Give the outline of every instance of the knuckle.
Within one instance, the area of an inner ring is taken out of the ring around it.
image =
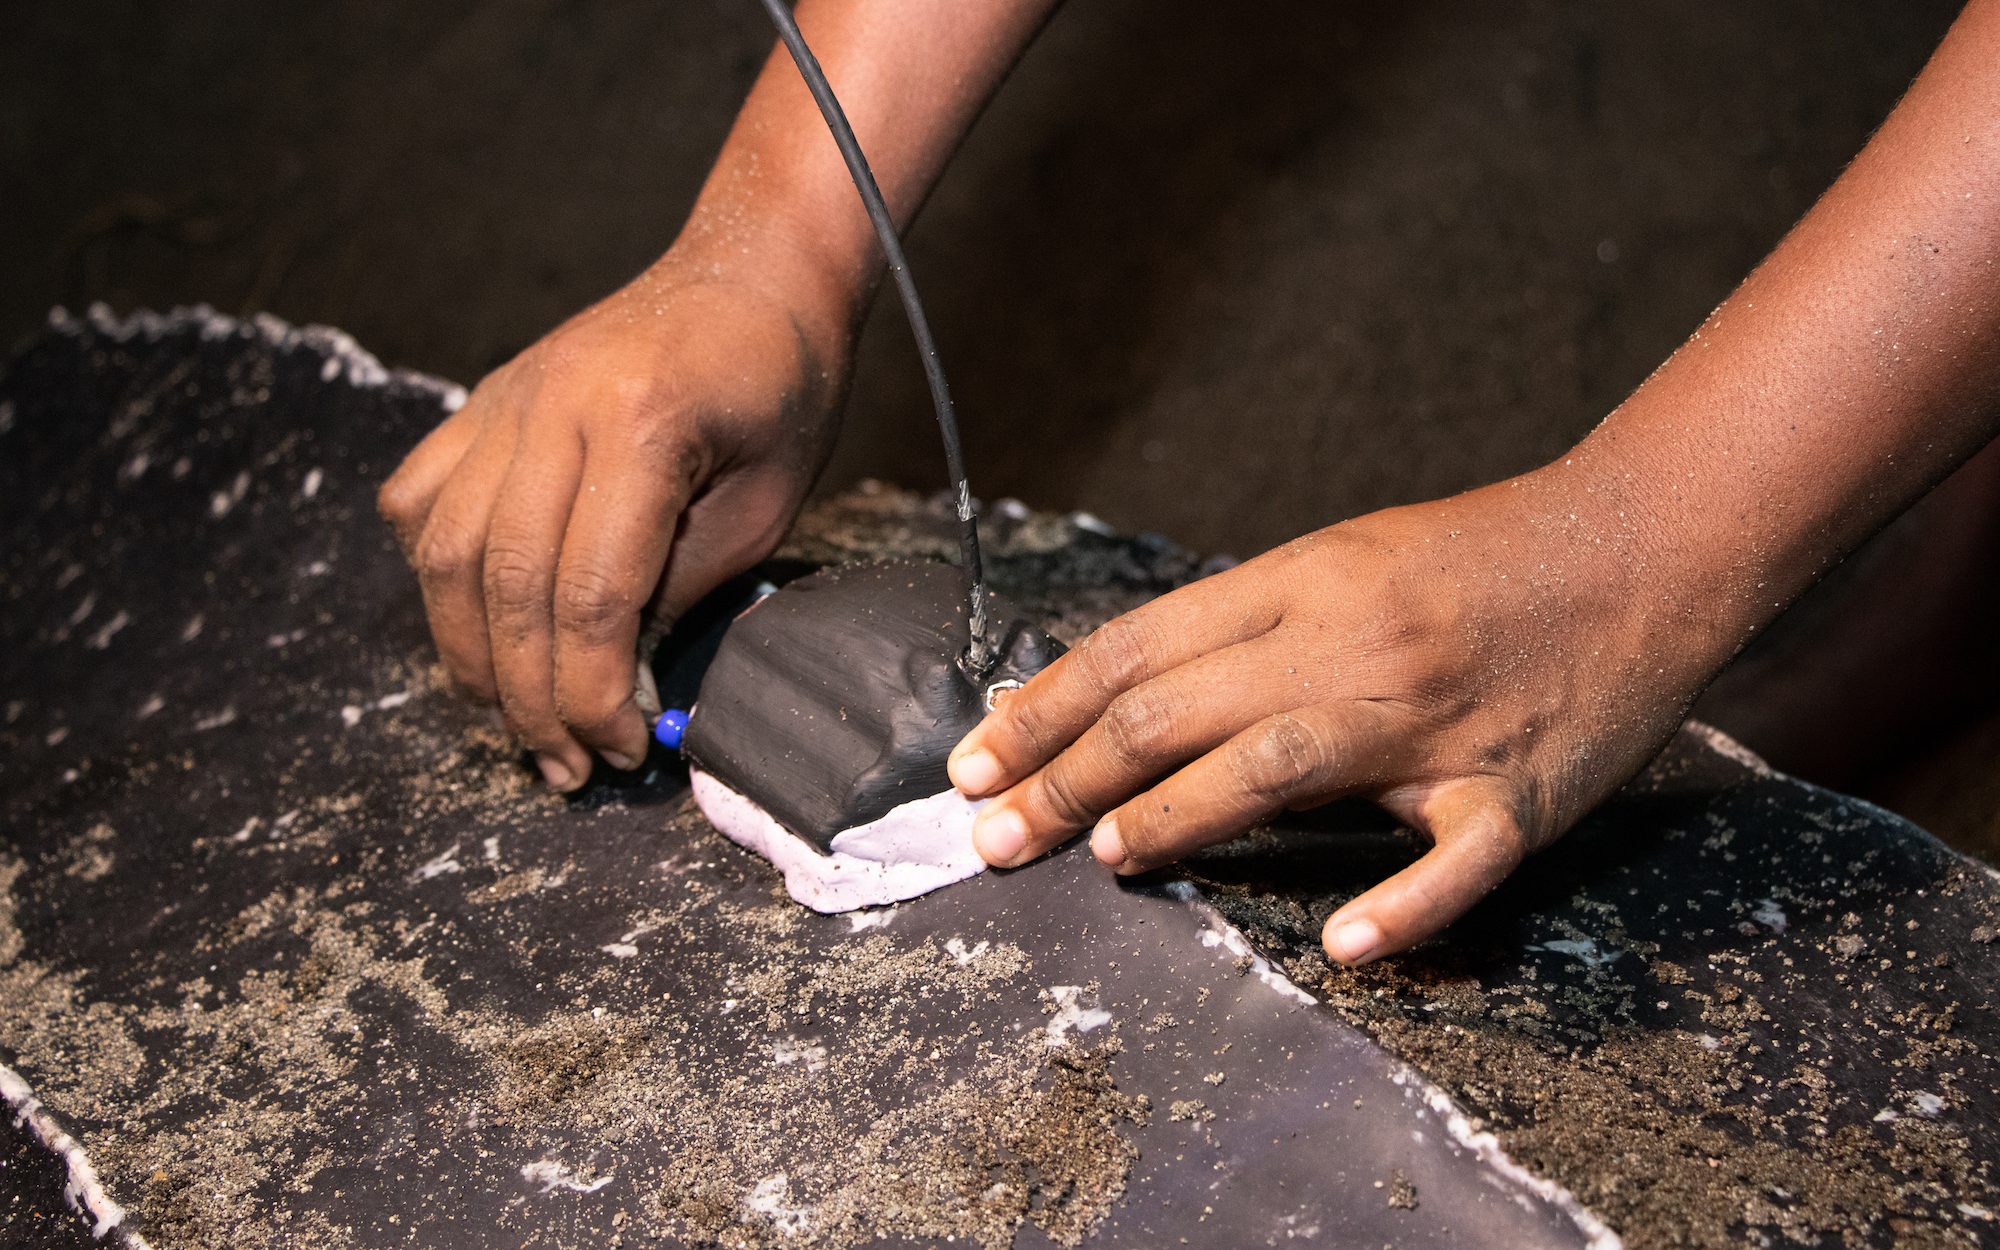
[[[597,378],[592,386],[594,406],[600,415],[606,433],[626,444],[632,452],[646,456],[650,462],[672,446],[680,430],[680,422],[663,419],[680,408],[668,378],[635,372],[620,372],[613,375]]]
[[[459,525],[434,519],[418,542],[416,564],[420,579],[428,586],[444,585],[458,582],[475,568],[482,555],[480,537]]]
[[[1057,822],[1067,827],[1078,827],[1091,821],[1095,814],[1084,802],[1067,770],[1052,766],[1041,774],[1038,787],[1043,806]]]
[[[529,551],[516,545],[495,543],[486,553],[484,565],[484,586],[489,610],[495,614],[513,617],[538,615],[547,612],[549,593],[546,566]]]
[[[1107,745],[1116,756],[1128,762],[1141,763],[1156,759],[1168,749],[1177,717],[1165,700],[1155,695],[1133,690],[1113,700],[1100,722]]]
[[[1243,749],[1232,757],[1238,782],[1252,795],[1262,800],[1280,800],[1297,791],[1301,783],[1321,773],[1327,764],[1327,743],[1317,729],[1296,716],[1284,714],[1271,718],[1255,730]]]
[[[1078,648],[1079,673],[1103,696],[1108,698],[1130,687],[1145,670],[1151,647],[1146,627],[1130,616],[1110,621],[1085,640]]]
[[[629,602],[616,578],[600,569],[586,567],[564,571],[560,578],[555,601],[555,615],[559,630],[588,644],[599,644],[611,641],[626,625],[636,619],[636,605]]]

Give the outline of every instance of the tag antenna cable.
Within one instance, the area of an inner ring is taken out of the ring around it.
[[[961,557],[968,583],[970,641],[960,664],[976,683],[990,671],[996,658],[987,636],[987,594],[978,532],[955,412],[936,345],[892,217],[851,126],[820,65],[809,48],[785,0],[761,0],[826,121],[879,240],[922,360],[955,492]]]

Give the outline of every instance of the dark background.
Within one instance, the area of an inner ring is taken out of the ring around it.
[[[915,231],[911,249],[965,413],[977,488],[1244,555],[1334,519],[1483,482],[1549,458],[1603,416],[1715,305],[1854,154],[1921,65],[1958,6],[1950,2],[1526,4],[1077,0],[1062,11],[974,133]],[[163,307],[193,301],[343,326],[386,361],[473,382],[564,317],[627,279],[670,241],[770,39],[752,0],[437,0],[419,5],[77,2],[16,6],[0,49],[0,336],[21,336],[55,303]],[[833,486],[870,473],[922,486],[942,479],[919,375],[894,305],[883,303],[869,332]]]
[[[974,132],[914,231],[910,246],[963,410],[975,488],[1242,555],[1341,517],[1487,482],[1549,459],[1595,423],[1685,336],[1827,185],[1893,105],[1958,9],[1950,0],[1454,4],[1436,0],[1074,1],[1056,19]],[[771,37],[753,0],[435,0],[420,5],[77,1],[15,6],[0,57],[0,338],[29,334],[52,304],[166,307],[191,301],[344,327],[387,362],[473,382],[561,319],[629,278],[670,241]],[[896,308],[881,303],[871,323],[830,488],[874,475],[921,487],[943,484],[921,380]]]

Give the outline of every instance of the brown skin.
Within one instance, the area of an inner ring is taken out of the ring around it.
[[[379,501],[419,576],[431,629],[448,674],[472,698],[499,707],[552,786],[572,791],[589,778],[593,752],[620,768],[643,759],[649,733],[635,696],[640,632],[661,629],[709,590],[768,555],[789,526],[833,443],[857,325],[879,275],[879,250],[831,138],[789,59],[778,52],[760,74],[679,240],[635,282],[569,321],[479,384],[464,408],[427,437],[383,487]],[[898,220],[907,222],[984,101],[1054,6],[1052,0],[1000,0],[966,7],[925,0],[804,0],[796,15],[844,103]]]
[[[1862,156],[1778,250],[1667,364],[1569,456],[1531,474],[1447,500],[1382,512],[1330,527],[1114,621],[1008,700],[953,752],[952,778],[968,794],[991,797],[973,836],[992,864],[1016,866],[1093,826],[1092,851],[1119,872],[1137,872],[1230,837],[1281,810],[1345,795],[1370,797],[1432,839],[1432,851],[1328,920],[1327,951],[1346,963],[1378,958],[1432,935],[1644,765],[1717,670],[1819,575],[2000,431],[2000,0],[1973,0],[1915,87]],[[573,321],[488,380],[385,486],[383,503],[418,566],[444,662],[470,691],[497,698],[557,786],[582,784],[593,751],[629,763],[644,749],[632,651],[647,615],[670,616],[774,545],[824,457],[858,319],[880,263],[831,144],[788,63],[776,56],[761,75],[680,241],[641,281]],[[912,215],[953,147],[1054,1],[803,0],[798,15],[843,99],[900,221]]]
[[[979,850],[994,865],[1018,865],[1091,826],[1091,851],[1119,873],[1137,873],[1238,833],[1284,809],[1357,794],[1374,800],[1434,842],[1419,861],[1338,910],[1324,928],[1329,956],[1355,964],[1406,948],[1436,932],[1646,764],[1714,673],[1816,577],[2000,432],[2000,0],[1974,0],[1880,135],[1767,262],[1652,379],[1561,462],[1490,488],[1338,524],[1113,621],[1004,703],[953,752],[952,779],[969,796],[995,796],[974,827]]]
[[[721,581],[763,558],[781,539],[832,444],[847,351],[839,337],[820,347],[786,306],[754,287],[689,266],[676,255],[624,290],[583,312],[482,382],[464,407],[424,441],[383,488],[380,501],[420,577],[428,618],[445,667],[468,695],[499,706],[552,785],[571,790],[589,777],[593,748],[618,767],[632,768],[645,754],[647,727],[635,699],[637,645],[644,615],[670,620]]]

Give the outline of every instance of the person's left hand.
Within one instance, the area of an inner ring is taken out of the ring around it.
[[[1019,866],[1093,824],[1092,853],[1120,874],[1138,873],[1239,834],[1281,812],[1357,795],[1371,798],[1435,844],[1420,860],[1337,911],[1324,930],[1329,955],[1352,965],[1403,949],[1438,931],[1634,773],[1659,749],[1740,635],[1676,602],[1670,587],[1701,584],[1647,550],[1622,505],[1580,486],[1559,466],[1455,498],[1377,513],[1315,533],[1114,619],[1001,704],[952,753],[949,775],[967,796],[997,796],[978,816],[973,840],[992,865]]]

